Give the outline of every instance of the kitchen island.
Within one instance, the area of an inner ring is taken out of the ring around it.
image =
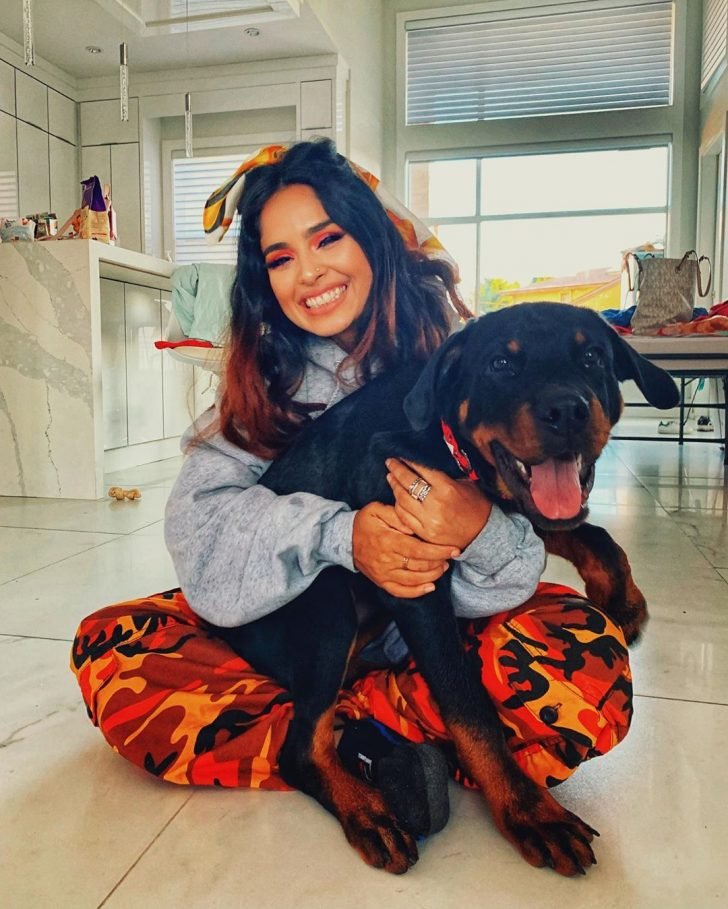
[[[91,240],[0,243],[0,495],[92,499],[104,496],[103,471],[175,455],[184,418],[179,412],[191,389],[192,367],[168,365],[152,342],[163,334],[173,263]],[[162,417],[139,430],[130,425],[125,435],[116,427],[117,440],[110,443],[109,402],[123,402],[117,423],[134,419],[128,405],[135,393],[140,414],[146,417],[157,408]],[[160,398],[157,402],[149,389],[158,387]],[[109,357],[116,357],[117,371],[109,365]],[[177,410],[171,419],[172,400]]]

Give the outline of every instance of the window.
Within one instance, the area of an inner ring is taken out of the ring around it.
[[[172,158],[173,196],[174,259],[177,264],[186,264],[200,262],[235,264],[237,248],[238,219],[236,218],[220,243],[211,244],[207,242],[202,223],[202,217],[205,204],[211,193],[225,182],[235,171],[243,159],[240,153],[188,158]]]
[[[622,251],[647,244],[664,247],[667,222],[669,148],[661,146],[410,162],[408,167],[409,203],[415,213],[430,225],[461,267],[462,293],[471,307],[481,312],[522,301],[552,300],[574,303],[598,310],[619,307]]]
[[[671,99],[673,4],[670,0],[586,0],[564,4],[545,3],[525,8],[515,0],[510,8],[443,18],[411,20],[406,23],[406,125],[461,122],[564,113],[616,110],[670,105]]]

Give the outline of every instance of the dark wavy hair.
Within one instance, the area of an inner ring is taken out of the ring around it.
[[[442,342],[450,331],[453,309],[463,318],[470,316],[455,287],[455,276],[449,264],[406,249],[403,241],[378,198],[328,139],[293,144],[277,162],[249,171],[238,208],[241,219],[236,274],[232,292],[232,317],[220,409],[220,429],[227,440],[260,457],[273,458],[288,447],[315,408],[292,400],[304,377],[307,333],[287,319],[272,292],[260,245],[260,218],[264,205],[279,189],[300,183],[312,188],[329,217],[360,245],[373,273],[372,288],[363,312],[357,321],[358,342],[344,362],[356,364],[357,378],[365,383],[376,370],[386,370],[412,359],[425,360]]]

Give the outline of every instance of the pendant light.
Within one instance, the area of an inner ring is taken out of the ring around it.
[[[193,157],[192,115],[191,106],[191,95],[188,91],[184,97],[184,117],[185,139],[185,157],[189,158]]]
[[[120,120],[125,122],[129,120],[129,87],[128,64],[128,47],[125,41],[119,45],[119,58],[120,104]]]
[[[33,35],[33,27],[32,0],[22,0],[22,14],[23,34],[24,56],[24,62],[26,66],[35,66]]]
[[[192,110],[191,107],[191,94],[187,91],[184,96],[184,119],[185,157],[189,158],[193,157]],[[186,14],[186,29],[185,34],[186,54],[189,70],[189,0],[186,0],[185,8]]]

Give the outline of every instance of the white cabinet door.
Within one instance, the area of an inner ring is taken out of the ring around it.
[[[141,196],[139,162],[139,143],[111,145],[111,193],[112,203],[117,215],[117,230],[118,236],[117,245],[126,249],[141,251],[141,217],[140,202]]]
[[[301,82],[300,126],[302,131],[311,130],[326,130],[332,127],[333,123],[332,98],[332,82],[328,79],[308,81]]]
[[[163,350],[162,354],[163,380],[164,427],[164,438],[180,436],[194,419],[194,386],[193,365],[181,362]],[[170,313],[167,307],[170,301],[170,294],[162,291],[162,336],[165,336]]]
[[[100,281],[101,289],[102,382],[104,450],[122,447],[128,444],[127,417],[126,354],[124,283],[103,279]]]
[[[48,132],[76,146],[78,133],[77,114],[77,106],[75,102],[66,96],[54,90],[48,88]]]
[[[17,125],[19,181],[20,192],[19,197],[19,212],[21,216],[48,211],[50,207],[49,152],[49,135],[42,130],[18,120]]]
[[[139,141],[138,118],[138,98],[130,98],[129,107],[129,121],[120,121],[120,104],[118,100],[108,100],[81,102],[79,106],[80,112],[81,145],[96,145],[129,142],[135,142]]]
[[[47,85],[21,71],[17,70],[15,79],[16,101],[16,116],[20,119],[44,130],[48,130],[48,114]]]
[[[0,110],[14,115],[16,110],[15,99],[15,72],[14,67],[0,59]]]
[[[56,213],[60,227],[79,205],[81,198],[81,190],[78,173],[78,152],[76,147],[53,136],[49,136],[50,164],[50,200],[51,210]]]
[[[154,341],[161,339],[160,292],[156,289],[130,284],[125,284],[126,358],[128,414],[128,445],[161,439],[164,435],[163,406],[162,353],[154,347]]]
[[[81,170],[79,180],[84,180],[96,175],[102,184],[111,182],[111,159],[110,148],[107,144],[106,146],[100,146],[82,147],[81,152]],[[81,189],[79,186],[77,206],[80,205],[81,197]]]

